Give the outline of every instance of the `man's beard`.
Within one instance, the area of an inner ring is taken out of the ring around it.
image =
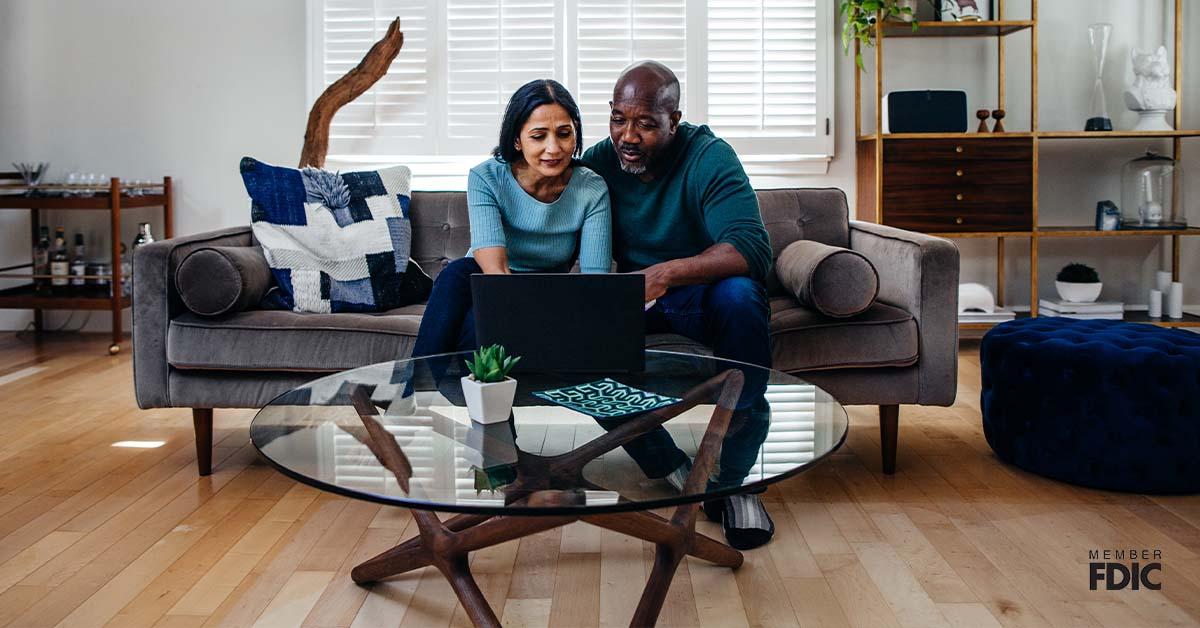
[[[632,175],[642,175],[647,171],[647,167],[644,163],[635,165],[627,164],[624,160],[619,160],[620,167],[625,172]]]

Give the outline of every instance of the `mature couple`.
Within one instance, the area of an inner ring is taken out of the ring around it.
[[[566,272],[571,266],[577,249],[582,273],[607,273],[614,258],[620,271],[645,274],[646,325],[647,333],[677,333],[711,346],[718,357],[769,367],[771,362],[767,296],[763,283],[771,263],[771,249],[754,192],[734,150],[705,127],[681,122],[679,81],[670,69],[657,62],[642,62],[624,70],[613,89],[608,137],[583,153],[580,111],[568,91],[554,80],[535,80],[519,88],[508,104],[493,157],[471,170],[467,189],[472,243],[467,256],[448,265],[436,279],[412,355],[421,356],[476,348],[469,278],[474,273]],[[756,495],[740,495],[704,505],[709,518],[721,519],[730,544],[743,549],[767,543],[775,528]],[[661,428],[624,446],[650,478],[664,478],[679,490],[690,469],[690,461]],[[753,460],[734,461],[731,456],[722,455],[722,472],[747,472]],[[751,441],[765,434],[766,418],[744,422]]]

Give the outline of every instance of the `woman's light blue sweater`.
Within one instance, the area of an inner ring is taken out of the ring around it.
[[[553,203],[543,203],[525,192],[515,178],[508,164],[489,159],[470,170],[467,190],[471,235],[470,256],[478,249],[499,246],[505,247],[510,268],[515,271],[548,271],[569,265],[578,245],[580,269],[585,273],[609,273],[611,262],[611,222],[608,190],[604,179],[586,167],[575,163],[569,184]]]

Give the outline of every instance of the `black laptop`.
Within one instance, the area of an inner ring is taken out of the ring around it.
[[[526,273],[506,275],[472,274],[471,284],[477,340],[480,346],[502,344],[510,355],[523,356],[515,370],[526,372],[639,372],[644,370],[644,277],[640,274],[555,274]]]

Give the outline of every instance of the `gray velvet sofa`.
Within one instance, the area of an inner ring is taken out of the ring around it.
[[[879,405],[883,470],[894,471],[899,404],[951,405],[956,395],[958,329],[956,320],[959,253],[949,240],[848,219],[846,196],[839,189],[782,189],[757,192],[776,258],[789,243],[803,239],[849,248],[866,256],[879,272],[879,291],[876,303],[858,317],[832,319],[805,308],[783,288],[773,270],[770,282],[774,368],[801,376],[833,394],[845,405]],[[135,253],[133,342],[136,397],[141,408],[181,407],[193,409],[199,473],[210,473],[213,408],[258,408],[285,391],[324,374],[410,355],[424,305],[414,305],[379,314],[320,314],[249,310],[218,318],[204,318],[188,312],[175,287],[175,269],[189,252],[204,246],[252,246],[251,228],[244,226],[166,240],[139,247]],[[465,192],[416,192],[412,199],[413,258],[434,276],[449,262],[463,255],[469,246],[469,230]],[[646,347],[706,352],[706,348],[679,336],[651,335]]]

